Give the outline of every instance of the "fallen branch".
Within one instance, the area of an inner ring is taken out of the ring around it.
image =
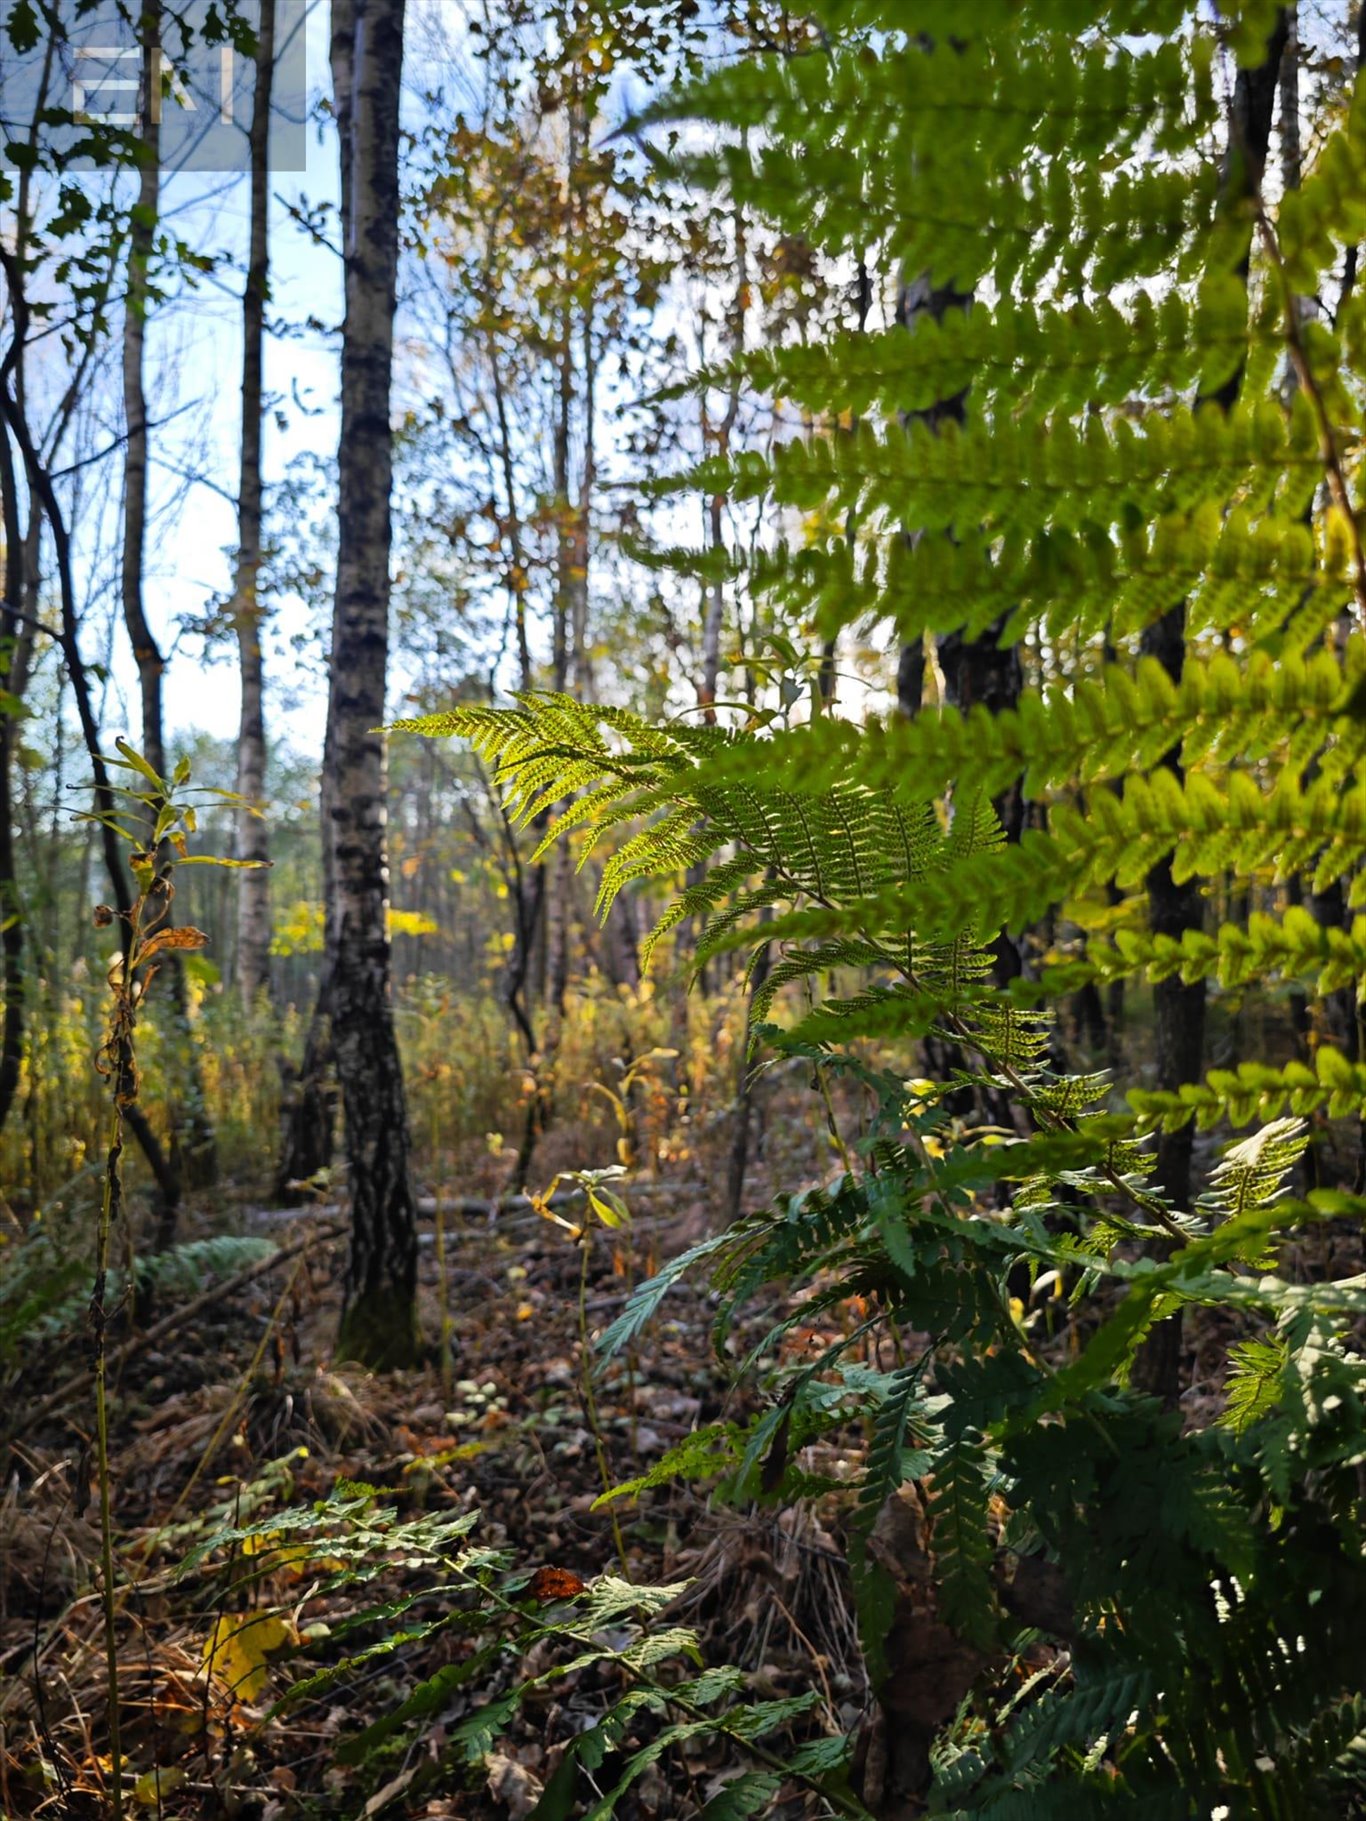
[[[525,1215],[538,1218],[536,1202],[526,1195],[514,1193],[492,1198],[419,1196],[416,1202],[418,1213],[427,1219],[440,1213],[473,1219],[483,1218],[491,1221],[502,1215]],[[695,1195],[700,1192],[699,1185],[672,1181],[643,1181],[634,1184],[616,1185],[627,1200],[646,1200],[665,1195]],[[311,1217],[337,1216],[343,1212],[343,1204],[326,1203],[315,1207],[268,1208],[253,1211],[249,1218],[256,1222],[266,1224]],[[586,1191],[580,1188],[558,1190],[542,1204],[554,1209],[580,1204],[586,1200]]]
[[[346,1227],[338,1224],[320,1228],[315,1227],[291,1245],[280,1248],[230,1277],[217,1282],[186,1303],[171,1311],[148,1329],[129,1338],[110,1357],[108,1364],[111,1370],[120,1369],[142,1349],[157,1343],[200,1312],[248,1285],[277,1266],[296,1256],[317,1240],[341,1237]],[[88,1368],[82,1368],[36,1406],[17,1412],[23,1428],[31,1430],[57,1412],[90,1385],[92,1374]],[[7,1442],[19,1431],[17,1427],[5,1436]]]

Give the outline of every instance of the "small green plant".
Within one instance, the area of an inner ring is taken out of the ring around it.
[[[94,914],[97,927],[118,929],[119,955],[109,969],[110,1008],[107,1031],[95,1065],[109,1085],[110,1109],[89,1313],[95,1411],[95,1465],[98,1488],[108,1716],[111,1803],[115,1821],[121,1821],[124,1803],[118,1660],[118,1612],[110,1486],[107,1340],[111,1310],[111,1239],[123,1218],[123,1157],[126,1122],[137,1105],[140,1089],[136,1038],[139,1015],[162,958],[200,949],[207,939],[201,930],[172,925],[173,875],[177,864],[237,865],[243,863],[189,853],[189,842],[197,827],[196,804],[206,793],[222,801],[229,793],[192,791],[188,761],[181,760],[172,779],[163,779],[127,741],[118,740],[117,755],[103,761],[127,778],[82,818],[113,832],[126,843],[134,890],[126,907],[98,906]]]
[[[731,1789],[769,1798],[789,1779],[817,1790],[834,1813],[860,1813],[832,1778],[845,1742],[816,1738],[785,1761],[767,1749],[766,1737],[803,1720],[817,1696],[751,1701],[739,1671],[704,1667],[696,1635],[668,1617],[684,1584],[642,1588],[606,1573],[589,1579],[549,1563],[534,1568],[477,1541],[477,1512],[407,1514],[381,1488],[342,1482],[327,1499],[291,1506],[289,1462],[254,1498],[250,1519],[197,1530],[178,1572],[218,1615],[204,1644],[205,1668],[224,1706],[263,1705],[272,1686],[278,1693],[267,1719],[388,1666],[407,1688],[391,1710],[337,1742],[336,1761],[380,1782],[409,1767],[404,1793],[411,1799],[455,1776],[471,1777],[524,1705],[568,1679],[595,1670],[606,1682],[599,1719],[567,1741],[535,1812],[544,1821],[581,1814],[605,1821],[650,1766],[693,1738],[729,1741],[739,1762],[752,1766]],[[418,1754],[412,1749],[457,1702],[468,1710],[441,1728],[439,1748]],[[413,1680],[403,1666],[422,1651],[437,1655],[442,1666]],[[384,1599],[372,1603],[363,1590],[383,1580]],[[404,1589],[394,1592],[395,1564],[403,1565]],[[753,1813],[759,1801],[725,1812]]]
[[[603,1169],[561,1172],[546,1190],[529,1198],[537,1212],[562,1229],[579,1249],[580,1261],[577,1301],[579,1347],[580,1395],[586,1424],[591,1435],[604,1493],[610,1490],[612,1479],[594,1385],[592,1336],[588,1315],[588,1294],[593,1233],[596,1227],[619,1234],[630,1227],[629,1207],[611,1185],[626,1174],[624,1164]],[[577,1221],[555,1212],[551,1204],[556,1189],[561,1181],[573,1183],[585,1199],[585,1214]],[[614,1544],[624,1573],[629,1569],[624,1540],[614,1511],[611,1520]]]

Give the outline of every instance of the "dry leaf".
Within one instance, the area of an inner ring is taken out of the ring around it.
[[[529,1596],[542,1604],[574,1597],[585,1589],[586,1582],[572,1571],[551,1566],[544,1566],[536,1571],[528,1585]]]
[[[494,1751],[483,1760],[489,1794],[506,1806],[510,1821],[525,1821],[535,1808],[542,1794],[542,1783],[526,1767],[513,1758]]]
[[[190,926],[163,929],[157,932],[140,945],[137,957],[138,965],[144,963],[157,953],[173,950],[196,950],[206,946],[208,939],[205,933]]]

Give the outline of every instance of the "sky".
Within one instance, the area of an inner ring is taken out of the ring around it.
[[[196,619],[229,591],[235,542],[240,423],[241,291],[248,228],[249,184],[245,175],[183,170],[163,176],[162,213],[166,225],[197,250],[226,252],[223,271],[158,311],[148,323],[147,379],[152,415],[168,420],[153,438],[153,510],[160,508],[159,528],[149,540],[145,589],[146,612],[170,660],[165,688],[168,736],[203,734],[235,741],[239,719],[235,645],[229,638],[207,652],[202,639],[177,633],[186,618]],[[294,463],[334,460],[339,433],[339,334],[343,305],[341,261],[302,227],[297,216],[338,202],[339,172],[335,131],[316,105],[330,96],[328,0],[299,0],[304,12],[304,65],[309,107],[303,170],[279,169],[273,174],[270,228],[271,287],[264,375],[266,399],[262,465],[267,484],[280,481]],[[309,628],[306,608],[287,596],[276,603],[266,641],[268,732],[300,753],[322,754],[327,686],[319,662],[302,663],[295,643]],[[421,84],[425,57],[448,58],[453,37],[463,29],[461,0],[409,1],[404,87]],[[121,636],[115,640],[114,697],[136,738],[138,689],[131,657]]]
[[[200,617],[229,587],[235,542],[241,371],[241,275],[247,238],[249,191],[247,176],[182,170],[163,181],[163,217],[190,246],[229,253],[224,271],[150,319],[148,339],[148,394],[168,411],[188,406],[153,438],[153,488],[163,516],[149,544],[145,593],[148,615],[172,658],[166,688],[169,733],[200,733],[234,740],[239,716],[234,647],[223,643],[215,661],[203,662],[201,640],[175,636],[183,617]],[[338,171],[335,137],[326,121],[308,124],[304,170],[274,172],[270,229],[271,287],[268,321],[291,331],[267,336],[264,375],[267,404],[262,461],[267,480],[279,480],[293,460],[306,455],[334,458],[339,428],[337,339],[306,327],[309,319],[340,325],[342,310],[341,261],[311,239],[290,214],[293,209],[337,201]],[[301,670],[286,641],[306,624],[298,603],[281,602],[268,653],[273,735],[300,749],[320,751],[326,706],[322,679]],[[328,93],[326,0],[311,0],[307,12],[305,54],[310,99]],[[137,699],[131,662],[121,642],[115,680],[132,713]],[[182,476],[200,468],[206,477],[187,486]]]

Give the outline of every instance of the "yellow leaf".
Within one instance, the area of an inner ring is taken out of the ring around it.
[[[249,1535],[243,1539],[241,1547],[244,1557],[267,1553],[273,1549],[283,1536],[283,1532],[274,1531],[266,1533]]]
[[[424,913],[407,910],[398,910],[391,907],[388,913],[388,925],[390,934],[416,937],[438,933],[439,927],[433,918]]]
[[[287,1618],[275,1613],[226,1615],[216,1621],[204,1650],[204,1668],[226,1685],[236,1699],[246,1701],[256,1700],[267,1685],[266,1658],[270,1654],[295,1640],[294,1627]]]
[[[590,1190],[588,1198],[591,1206],[601,1222],[608,1228],[618,1228],[629,1223],[629,1212],[624,1202],[617,1196],[609,1191]]]

